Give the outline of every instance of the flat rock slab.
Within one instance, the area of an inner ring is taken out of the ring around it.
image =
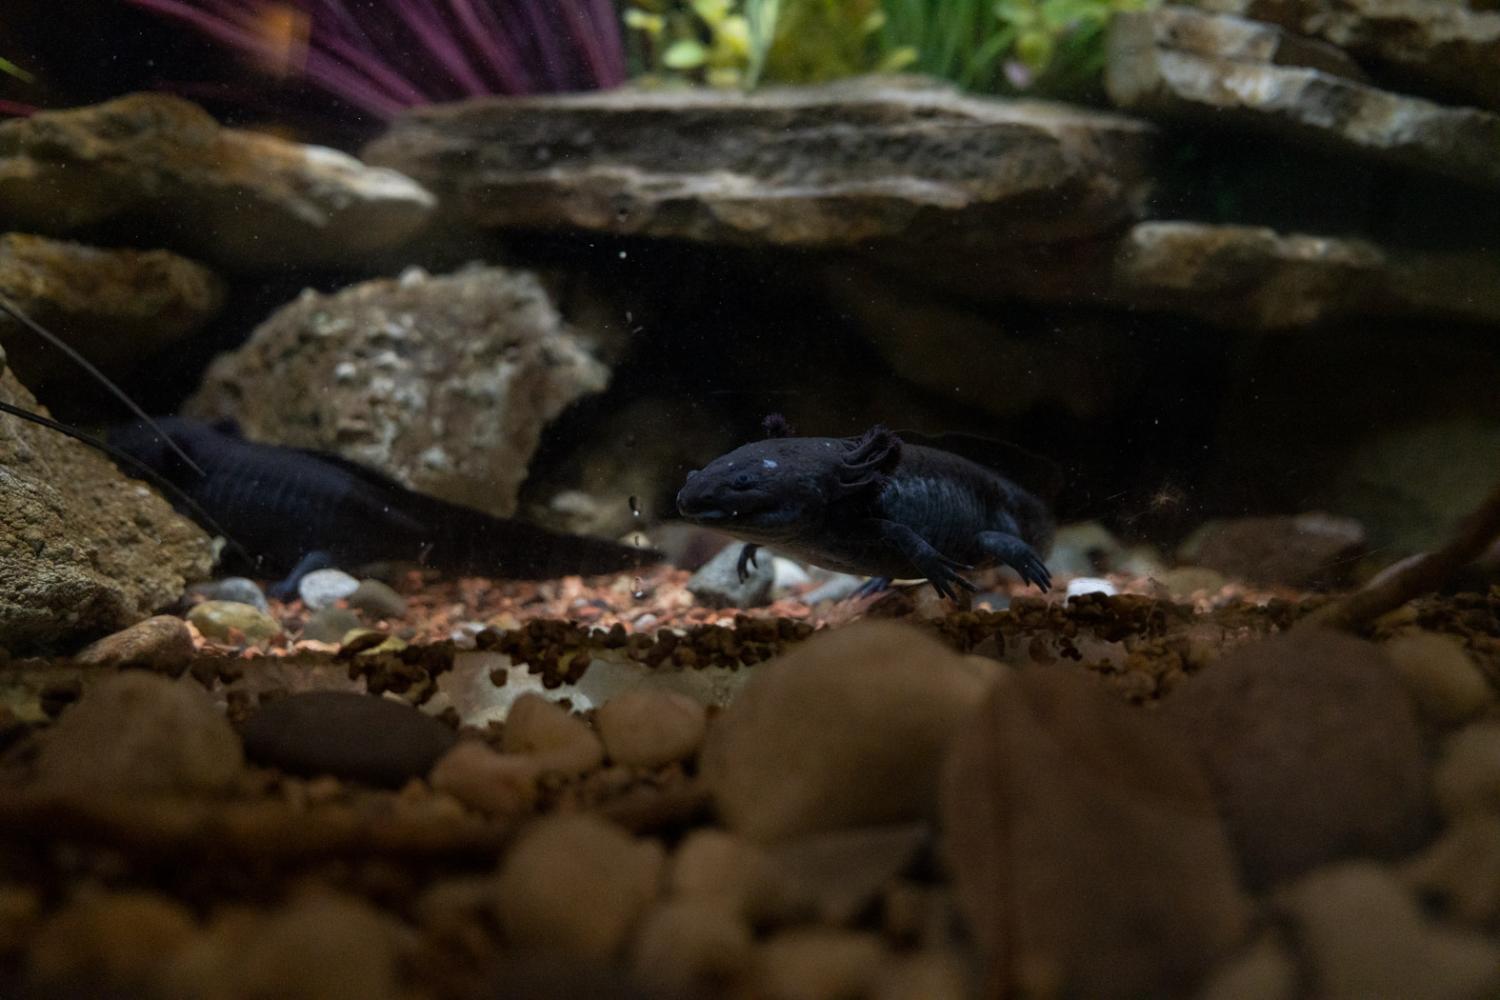
[[[216,360],[186,411],[207,419],[234,418],[249,439],[321,450],[379,469],[411,488],[504,517],[515,512],[517,494],[544,427],[574,400],[605,388],[610,371],[587,351],[577,332],[565,323],[532,273],[480,267],[441,277],[412,269],[398,278],[364,282],[327,296],[308,291],[260,325],[243,347]]]
[[[104,249],[26,234],[0,234],[0,292],[103,370],[118,376],[149,356],[191,335],[217,314],[224,297],[224,283],[203,266],[168,251]],[[0,316],[0,334],[11,362],[29,386],[46,400],[52,387],[76,383],[82,376],[76,365],[6,316]]]
[[[267,134],[223,128],[197,105],[165,94],[142,93],[88,107],[44,113],[0,123],[0,226],[48,235],[102,231],[172,247],[228,268],[268,268],[348,264],[399,245],[427,223],[435,202],[419,185],[392,171],[372,168],[337,150],[290,142]]]
[[[1230,16],[1208,14],[1188,8],[1169,6],[1150,11],[1121,14],[1110,23],[1105,83],[1110,98],[1118,107],[1156,118],[1251,130],[1289,141],[1413,168],[1489,188],[1500,188],[1500,114],[1475,109],[1448,107],[1378,89],[1329,71],[1324,61],[1291,57],[1286,46],[1246,45],[1246,32],[1279,33],[1280,29]],[[1290,57],[1294,64],[1276,62]]]
[[[450,212],[482,228],[576,230],[752,245],[845,247],[874,240],[935,234],[951,239],[955,227],[986,241],[1069,238],[1100,231],[1135,216],[1146,191],[1145,161],[1153,129],[1124,117],[1049,104],[968,97],[946,87],[902,78],[875,78],[818,87],[771,89],[749,95],[706,89],[671,91],[620,90],[579,95],[483,99],[410,111],[364,151],[367,161],[401,170],[437,193]]]
[[[994,261],[982,274],[936,267],[916,273],[922,281],[979,298],[1021,299],[1065,306],[1085,301],[1140,311],[1180,315],[1231,328],[1258,331],[1293,330],[1366,318],[1405,318],[1481,324],[1500,323],[1500,257],[1477,250],[1444,253],[1398,250],[1360,239],[1280,232],[1264,227],[1181,221],[1141,222],[1115,239],[1031,248]]]
[[[323,774],[394,787],[411,778],[423,776],[458,739],[451,729],[411,706],[377,696],[345,691],[320,691],[295,694],[266,703],[247,721],[242,734],[248,758],[298,774]]]
[[[212,541],[197,525],[175,513],[167,502],[142,483],[125,478],[103,455],[47,429],[0,414],[0,647],[18,651],[91,639],[127,627],[180,597],[187,583],[207,577],[213,562]],[[0,371],[0,400],[35,412],[42,408],[10,371]]]
[[[1290,31],[1332,43],[1392,84],[1435,99],[1500,110],[1500,12],[1475,10],[1447,0],[1199,0],[1198,5],[1211,11],[1274,23]]]

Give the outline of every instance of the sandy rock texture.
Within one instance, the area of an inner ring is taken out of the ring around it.
[[[243,347],[216,360],[187,410],[207,419],[233,417],[251,439],[327,451],[381,470],[411,488],[502,516],[514,513],[519,489],[544,427],[576,399],[605,389],[610,373],[563,320],[534,274],[495,267],[474,267],[438,277],[413,268],[397,278],[366,281],[327,296],[308,291],[261,324]]]
[[[154,490],[121,474],[105,457],[52,431],[5,415],[0,416],[0,646],[17,650],[94,638],[129,626],[178,598],[188,583],[208,577],[213,561],[213,543],[199,527],[178,515]],[[0,400],[34,411],[40,409],[35,399],[9,371],[0,372]]]
[[[433,197],[414,182],[393,171],[368,167],[349,155],[328,148],[295,143],[263,133],[223,128],[196,104],[162,93],[137,93],[94,106],[47,112],[0,123],[0,226],[48,235],[127,234],[132,242],[167,246],[231,269],[346,264],[401,244],[425,224],[434,209]]]

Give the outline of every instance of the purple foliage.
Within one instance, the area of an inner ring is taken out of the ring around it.
[[[381,118],[390,118],[408,106],[494,93],[517,94],[597,89],[622,84],[626,74],[623,43],[613,0],[244,0],[127,0],[135,6],[183,22],[213,40],[300,75],[313,86]],[[275,30],[276,26],[296,25],[295,34]]]

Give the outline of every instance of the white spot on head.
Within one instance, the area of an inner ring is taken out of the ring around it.
[[[762,465],[768,469],[774,469],[778,467],[778,463],[772,459],[766,458],[762,460]]]

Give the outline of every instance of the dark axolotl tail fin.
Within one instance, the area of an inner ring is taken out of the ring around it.
[[[427,560],[431,565],[479,575],[515,579],[545,579],[568,575],[603,575],[632,570],[661,561],[663,555],[656,550],[631,546],[604,538],[564,533],[517,520],[492,516],[480,511],[420,494],[412,494],[415,508],[407,511],[433,528],[432,548]]]

